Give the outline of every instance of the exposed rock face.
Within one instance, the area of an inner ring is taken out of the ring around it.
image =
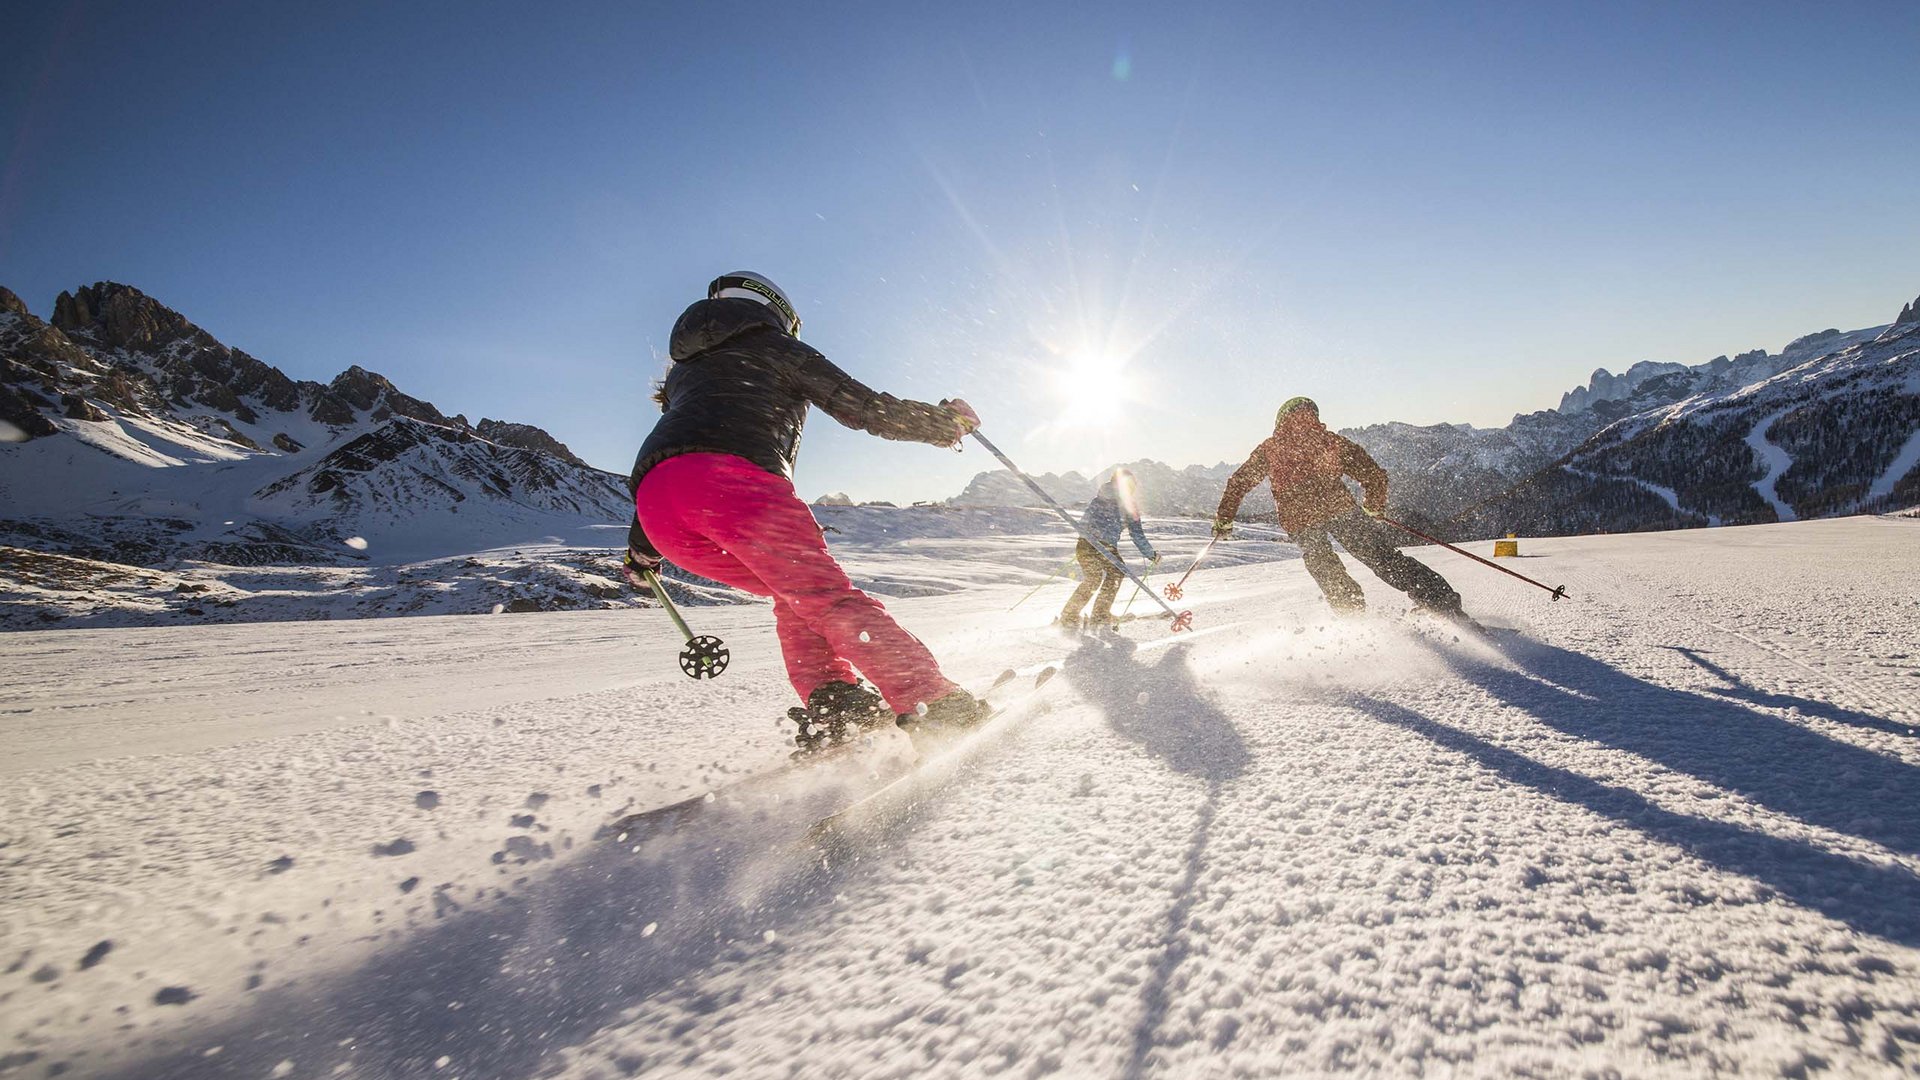
[[[73,409],[63,400],[72,393],[77,382],[91,379],[104,369],[59,330],[34,317],[14,293],[0,287],[0,420],[9,426],[0,429],[5,441],[13,442],[53,435],[59,430],[49,415],[64,415]]]
[[[473,430],[482,438],[502,446],[538,450],[577,465],[586,465],[569,448],[544,430],[536,426],[483,418]]]
[[[364,413],[376,420],[386,420],[398,415],[444,426],[453,426],[453,422],[430,404],[402,393],[385,377],[354,365],[334,378],[315,403],[311,411],[313,418],[324,423],[341,424],[353,422],[357,414]]]
[[[112,282],[100,282],[57,297],[52,324],[72,337],[83,338],[100,347],[156,352],[177,341],[192,340],[201,345],[218,346],[216,341],[178,314],[132,287]]]
[[[1920,297],[1913,302],[1903,306],[1896,320],[1894,325],[1899,326],[1916,322],[1920,322]]]
[[[134,288],[111,282],[100,282],[71,293],[62,293],[56,302],[53,324],[74,342],[94,350],[104,361],[147,375],[164,400],[180,406],[200,405],[232,415],[244,423],[256,423],[265,411],[291,411],[301,406],[302,387],[277,369],[220,342],[176,312]]]

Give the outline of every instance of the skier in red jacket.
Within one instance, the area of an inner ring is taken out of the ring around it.
[[[807,706],[788,711],[800,728],[795,742],[803,753],[840,741],[858,729],[896,720],[905,728],[968,725],[985,716],[986,706],[944,676],[926,646],[892,620],[880,603],[856,588],[828,550],[820,529],[790,480],[807,410],[815,405],[841,424],[887,438],[953,446],[980,421],[971,408],[959,399],[937,405],[905,400],[869,389],[797,338],[801,322],[786,294],[762,275],[742,271],[722,276],[678,319],[670,338],[671,367],[655,395],[664,413],[641,448],[630,477],[637,512],[629,533],[629,577],[668,558],[679,568],[770,598],[790,682]],[[861,685],[856,668],[879,692]]]
[[[1215,535],[1230,536],[1233,518],[1246,494],[1264,477],[1271,485],[1283,530],[1301,548],[1304,565],[1338,613],[1358,613],[1365,609],[1364,593],[1343,566],[1331,543],[1335,539],[1386,583],[1409,595],[1419,608],[1450,619],[1465,620],[1458,593],[1436,571],[1398,551],[1384,528],[1371,519],[1386,511],[1388,475],[1358,444],[1324,427],[1313,400],[1295,396],[1278,409],[1273,435],[1262,442],[1229,480],[1216,514]],[[1350,476],[1362,486],[1365,503],[1357,505],[1342,478]]]

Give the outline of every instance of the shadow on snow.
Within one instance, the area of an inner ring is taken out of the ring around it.
[[[295,1062],[294,1076],[326,1076],[338,1065],[351,1064],[351,1075],[391,1078],[459,1075],[467,1080],[515,1080],[537,1074],[553,1051],[578,1043],[686,974],[763,948],[761,934],[812,917],[832,903],[838,871],[799,845],[799,839],[829,796],[820,791],[812,809],[797,807],[775,820],[760,812],[717,813],[692,827],[643,842],[636,851],[611,841],[591,842],[584,852],[489,907],[468,911],[416,931],[358,968],[262,993],[230,1020],[172,1034],[146,1057],[106,1073],[121,1080],[159,1080],[270,1076],[281,1061]],[[433,1065],[442,1055],[452,1059],[444,1070]],[[202,1056],[206,1048],[219,1045],[218,1056]]]
[[[1203,781],[1206,790],[1189,837],[1181,878],[1172,885],[1159,956],[1141,990],[1142,1013],[1134,1028],[1132,1049],[1124,1075],[1130,1078],[1147,1074],[1156,1037],[1170,1007],[1169,987],[1172,976],[1191,948],[1186,939],[1190,912],[1198,898],[1196,890],[1222,788],[1243,774],[1252,759],[1240,734],[1223,711],[1206,698],[1188,664],[1188,646],[1172,646],[1152,665],[1136,662],[1133,643],[1123,638],[1090,638],[1065,660],[1063,671],[1082,698],[1100,712],[1113,731],[1142,748],[1171,771]]]
[[[1670,844],[1717,868],[1758,881],[1787,899],[1864,931],[1907,946],[1920,945],[1920,877],[1897,865],[1870,865],[1804,842],[1663,808],[1639,793],[1548,764],[1390,702],[1362,693],[1342,699],[1376,720],[1408,730],[1467,757],[1505,779],[1613,819],[1657,841]]]
[[[1512,652],[1518,672],[1465,652],[1434,649],[1458,675],[1557,731],[1638,755],[1661,766],[1697,778],[1806,823],[1879,844],[1906,855],[1920,852],[1920,768],[1721,697],[1670,688],[1646,681],[1580,653],[1534,642]]]

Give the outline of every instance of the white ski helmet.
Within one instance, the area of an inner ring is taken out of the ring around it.
[[[737,271],[715,278],[709,285],[709,298],[742,298],[754,300],[774,308],[785,319],[789,334],[797,337],[801,327],[801,320],[789,298],[778,286],[765,276],[749,271]]]

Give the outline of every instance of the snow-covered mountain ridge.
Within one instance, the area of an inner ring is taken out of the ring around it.
[[[1587,384],[1563,395],[1560,407],[1518,415],[1501,429],[1463,424],[1416,425],[1392,422],[1341,429],[1373,455],[1392,477],[1391,512],[1467,537],[1492,531],[1577,532],[1574,521],[1599,529],[1671,527],[1732,521],[1779,520],[1783,515],[1762,516],[1753,504],[1721,514],[1632,515],[1617,521],[1609,517],[1614,500],[1595,490],[1558,492],[1571,502],[1564,520],[1538,511],[1515,515],[1513,503],[1500,501],[1517,485],[1541,486],[1534,478],[1576,452],[1585,455],[1590,441],[1615,439],[1614,431],[1634,431],[1700,410],[1709,403],[1735,400],[1791,375],[1797,385],[1850,372],[1852,361],[1827,362],[1881,347],[1920,319],[1920,301],[1904,306],[1894,323],[1850,331],[1830,329],[1797,338],[1776,354],[1758,350],[1691,365],[1646,361],[1616,375],[1600,368]],[[1870,456],[1884,467],[1869,483],[1871,506],[1840,491],[1827,492],[1824,477],[1845,475],[1856,485],[1868,464],[1822,466],[1806,457],[1786,485],[1807,506],[1800,514],[1840,513],[1915,500],[1905,473],[1882,475],[1900,456],[1900,434],[1913,426],[1898,392],[1861,398],[1846,422],[1873,428],[1876,441],[1871,451],[1843,448],[1803,433],[1797,437],[1804,455]],[[1236,462],[1176,469],[1150,460],[1127,466],[1142,475],[1146,505],[1152,513],[1211,516]],[[957,505],[1036,505],[1038,500],[1012,474],[999,470],[978,474],[952,502]],[[1084,503],[1111,468],[1087,477],[1075,472],[1037,476],[1043,488],[1069,505]],[[1242,509],[1243,518],[1271,513],[1271,500],[1261,487]],[[1668,462],[1662,474],[1694,467],[1685,456]],[[1643,496],[1651,490],[1629,480]],[[1756,470],[1751,452],[1743,462]]]
[[[175,311],[129,286],[106,282],[60,294],[50,322],[40,320],[9,290],[0,294],[0,546],[97,562],[175,571],[186,564],[342,566],[395,563],[551,542],[618,548],[617,524],[630,512],[622,476],[589,467],[551,435],[532,425],[448,415],[356,364],[325,384],[301,380],[219,341]],[[581,582],[583,600],[611,583]]]
[[[1506,528],[1539,534],[1663,529],[1699,525],[1746,524],[1889,510],[1920,503],[1920,318],[1908,304],[1897,321],[1865,341],[1846,334],[1847,345],[1744,386],[1713,384],[1608,424],[1569,455],[1501,495],[1466,512],[1454,523],[1462,533]]]

